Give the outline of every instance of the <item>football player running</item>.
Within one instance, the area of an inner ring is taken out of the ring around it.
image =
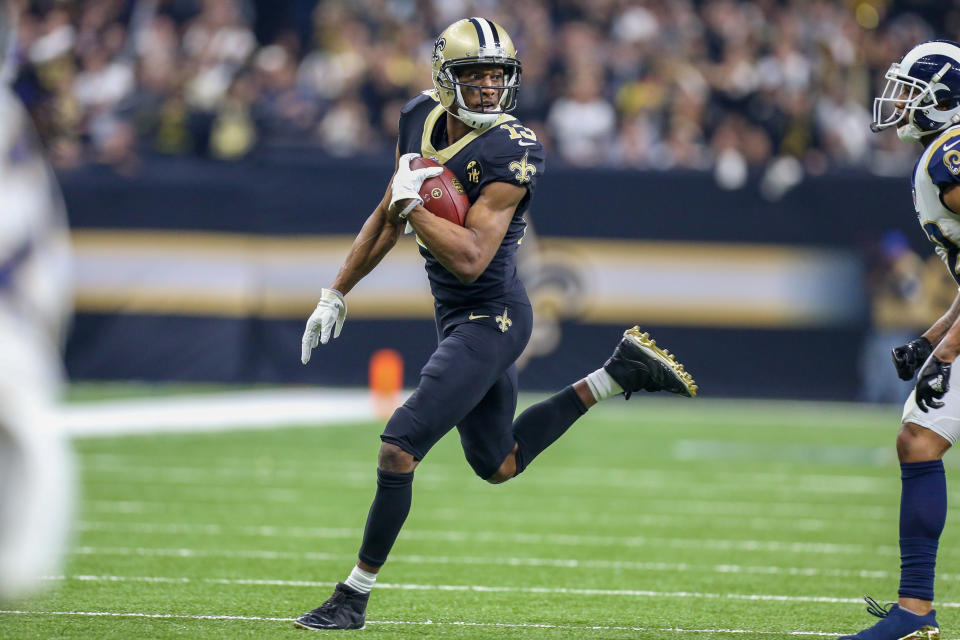
[[[63,377],[60,348],[72,305],[69,238],[65,214],[56,182],[44,159],[27,112],[7,85],[6,54],[15,40],[15,3],[0,0],[0,364],[0,566],[0,603],[24,597],[43,586],[43,578],[59,571],[72,513],[73,493],[72,456],[66,439],[53,415]]]
[[[942,457],[960,435],[960,384],[951,384],[951,366],[960,351],[960,294],[943,316],[918,338],[892,350],[893,363],[900,378],[910,381],[917,374],[916,386],[906,401],[896,444],[901,470],[902,486],[899,525],[901,572],[897,603],[886,607],[867,597],[869,612],[881,619],[877,624],[843,639],[870,640],[939,640],[940,632],[933,607],[935,564],[939,539],[944,527],[947,508],[946,484]],[[915,208],[920,224],[953,277],[960,282],[960,165],[960,68],[960,44],[939,40],[919,43],[885,73],[886,85],[881,95],[874,100],[872,131],[895,128],[900,139],[924,146],[912,178]]]
[[[685,369],[637,328],[628,330],[604,366],[514,418],[518,393],[516,361],[531,336],[532,312],[524,287],[517,275],[516,254],[525,226],[523,219],[544,170],[544,151],[534,132],[507,113],[515,106],[522,68],[511,39],[502,26],[483,18],[467,18],[452,24],[436,39],[433,56],[433,89],[413,99],[401,111],[395,173],[379,205],[366,220],[334,281],[323,291],[316,309],[308,320],[302,342],[302,363],[308,363],[313,347],[339,336],[347,311],[346,295],[393,247],[407,224],[415,231],[433,293],[439,345],[421,371],[417,390],[390,418],[381,437],[375,496],[368,516],[356,566],[325,603],[295,620],[296,626],[309,629],[355,629],[363,627],[369,594],[409,512],[415,468],[435,443],[456,425],[467,461],[480,478],[499,484],[519,474],[596,402],[618,394],[664,390],[692,398],[698,389]],[[433,158],[451,170],[463,185],[471,205],[463,228],[425,210],[418,193],[424,180],[443,171],[438,167],[410,170],[410,159],[421,155]]]

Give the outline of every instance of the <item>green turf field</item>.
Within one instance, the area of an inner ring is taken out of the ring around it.
[[[899,409],[639,397],[627,403],[614,399],[595,408],[515,481],[493,487],[474,477],[453,435],[444,439],[417,470],[412,513],[371,598],[363,634],[387,638],[567,638],[712,639],[830,637],[872,624],[860,598],[866,593],[886,601],[896,596],[898,471],[892,449]],[[289,619],[319,604],[352,566],[373,490],[380,423],[205,434],[80,439],[76,444],[82,477],[77,530],[63,577],[52,580],[50,592],[0,613],[1,638],[308,638],[318,633],[295,629]],[[960,638],[960,526],[953,508],[941,546],[937,596],[944,638]],[[953,496],[960,487],[948,469]]]

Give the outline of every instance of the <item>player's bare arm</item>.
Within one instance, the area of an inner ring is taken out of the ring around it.
[[[933,346],[938,346],[960,317],[960,293],[958,293],[950,307],[923,335]]]
[[[960,322],[957,321],[960,314],[960,295],[957,296],[950,309],[933,327],[946,326],[946,330],[940,339],[936,341],[928,337],[935,346],[933,353],[937,358],[944,362],[952,362],[960,352]]]
[[[461,281],[467,283],[475,281],[484,271],[492,260],[504,237],[518,205],[526,193],[526,188],[502,182],[494,182],[486,186],[468,211],[464,228],[453,224],[432,214],[421,206],[415,208],[409,216],[409,220],[421,241],[441,264]]]
[[[953,184],[941,188],[941,201],[954,213],[960,215],[960,189],[957,188],[958,184]]]
[[[346,257],[331,286],[333,288],[345,295],[364,277],[378,265],[383,258],[395,245],[403,229],[394,216],[388,215],[388,206],[390,198],[390,187],[388,186],[383,198],[367,219],[354,241]]]
[[[388,213],[391,197],[392,177],[381,200],[362,226],[331,286],[334,289],[345,295],[364,277],[377,266],[382,259],[396,244],[402,230],[402,222]]]
[[[320,344],[326,344],[331,337],[338,338],[346,317],[347,307],[344,297],[360,280],[372,270],[395,245],[402,230],[395,218],[388,213],[393,184],[392,177],[383,197],[361,228],[331,286],[321,290],[320,300],[307,321],[301,344],[301,362],[305,365],[310,361],[312,350]]]
[[[918,408],[926,414],[930,408],[939,409],[944,407],[946,403],[943,399],[949,389],[952,363],[960,351],[960,324],[955,321],[918,373],[915,391],[915,397]],[[937,455],[942,455],[950,446],[949,441],[937,435],[935,438],[927,438],[940,443]]]

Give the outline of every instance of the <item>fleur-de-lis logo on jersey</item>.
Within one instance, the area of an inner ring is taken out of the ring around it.
[[[495,317],[495,320],[501,333],[505,333],[513,324],[512,320],[508,316],[508,310],[509,309],[505,308],[504,313]]]
[[[529,152],[527,150],[521,160],[511,162],[508,166],[509,170],[515,172],[515,177],[518,182],[522,184],[529,182],[533,175],[535,175],[537,170],[534,165],[528,163],[528,156]]]

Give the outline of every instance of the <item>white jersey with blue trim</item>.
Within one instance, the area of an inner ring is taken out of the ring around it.
[[[944,131],[926,148],[918,161],[913,174],[913,199],[919,222],[929,240],[935,245],[935,249],[956,281],[960,284],[960,215],[947,208],[942,199],[942,193],[946,188],[960,183],[960,124]]]
[[[28,114],[16,96],[7,87],[0,85],[0,209],[4,213],[0,218],[0,306],[9,309],[28,322],[46,330],[55,344],[61,340],[72,305],[72,288],[70,238],[64,206],[54,176],[43,155]]]
[[[53,412],[63,377],[59,346],[71,309],[69,236],[63,205],[53,176],[43,156],[26,111],[12,92],[0,81],[0,364],[0,489],[0,585],[0,603],[21,598],[45,584],[43,577],[58,573],[72,513],[72,456]]]

